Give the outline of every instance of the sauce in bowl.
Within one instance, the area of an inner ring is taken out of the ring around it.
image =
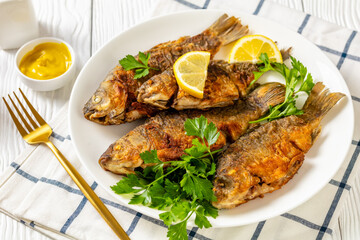
[[[64,73],[68,70],[72,63],[71,55],[69,50],[64,43],[46,42],[47,43],[42,43],[34,47],[34,49],[25,54],[21,60],[19,66],[21,72],[28,77],[39,80],[44,80],[56,78]]]

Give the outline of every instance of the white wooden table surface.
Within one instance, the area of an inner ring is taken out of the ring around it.
[[[59,1],[53,0],[32,0],[40,27],[40,36],[52,36],[61,38],[70,43],[75,50],[78,58],[78,72],[92,54],[110,39],[119,33],[140,22],[150,11],[156,0],[66,0]],[[72,89],[73,82],[60,90],[49,92],[36,92],[23,85],[16,75],[14,64],[14,57],[17,50],[0,50],[0,95],[4,96],[19,87],[23,89],[30,100],[34,104],[45,119],[50,120],[68,100]],[[295,9],[305,12],[336,24],[360,31],[360,0],[268,0]],[[342,209],[341,214],[338,220],[338,225],[334,232],[334,239],[360,239],[360,172],[356,169],[358,173],[348,198]],[[14,125],[10,120],[4,104],[0,102],[0,173],[4,170],[9,164],[25,147],[25,142],[20,138]],[[37,239],[44,240],[48,238],[32,230],[0,213],[0,240],[24,240]]]

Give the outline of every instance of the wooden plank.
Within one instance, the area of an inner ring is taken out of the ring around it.
[[[80,58],[78,72],[90,55],[90,48],[93,53],[114,36],[147,18],[153,4],[157,0],[92,0],[93,18],[91,22],[91,1],[72,0],[62,1],[49,1],[33,0],[37,16],[40,22],[42,36],[54,36],[62,38],[72,45]],[[347,1],[325,0],[269,0],[288,7],[309,13],[340,25],[359,30],[360,24],[360,1],[352,0]],[[338,222],[342,231],[335,230],[334,236],[340,236],[344,239],[360,239],[359,226],[354,224],[359,224],[359,205],[360,187],[360,181],[358,176]],[[4,108],[0,108],[0,115],[6,120],[0,122],[0,141],[3,145],[0,155],[0,171],[7,167],[9,163],[24,148],[25,144],[8,118],[2,116],[7,114]],[[30,99],[38,108],[40,112],[46,119],[50,119],[69,98],[72,84],[63,89],[47,93],[40,93],[29,90],[25,91]],[[49,239],[1,214],[0,215],[0,239],[38,239],[42,240]],[[13,61],[15,50],[10,51],[0,51],[0,79],[9,81],[1,83],[0,92],[3,96],[20,86],[25,88],[16,76],[14,69],[10,65]],[[91,33],[90,27],[92,21],[92,38],[90,42]]]
[[[109,0],[105,1],[101,0],[94,0],[93,7],[93,34],[92,49],[94,53],[97,50],[107,42],[117,35],[129,28],[143,21],[149,17],[149,12],[151,12],[151,8],[156,1],[154,0]]]
[[[269,1],[274,2],[284,6],[288,7],[292,9],[297,9],[295,10],[303,11],[303,7],[302,0],[271,0]]]
[[[317,1],[309,0],[303,0],[304,6],[304,11],[322,19],[326,20],[330,22],[338,24],[338,25],[357,30],[360,30],[360,1],[354,0],[341,1],[335,0],[315,0]]]
[[[304,11],[320,18],[344,27],[360,31],[360,1],[353,0],[347,1],[325,0],[319,0],[315,1],[311,0],[303,0],[304,6]],[[360,175],[358,171],[349,194],[343,206],[338,220],[338,224],[335,228],[333,234],[334,239],[360,239]]]
[[[339,239],[345,239],[343,240],[352,239],[360,239],[360,182],[360,173],[359,170],[352,185],[352,188],[348,197],[345,202],[340,215],[339,220],[339,227],[341,230]]]
[[[39,24],[41,37],[48,36],[61,38],[68,42],[75,50],[78,64],[77,71],[79,71],[90,55],[90,15],[91,11],[90,6],[90,1],[71,0],[59,1],[52,1],[32,0]],[[44,118],[49,121],[68,100],[72,87],[74,81],[63,88],[55,91],[47,92],[37,92],[27,88],[17,77],[13,63],[16,50],[9,50],[7,51],[0,51],[0,76],[1,82],[0,95],[3,96],[21,87],[30,100]],[[0,173],[6,168],[25,147],[25,143],[18,133],[10,119],[3,105],[0,109],[0,114],[2,121],[0,121],[0,142],[2,143],[0,155]],[[35,239],[44,240],[49,238],[21,224],[0,213],[0,239]]]

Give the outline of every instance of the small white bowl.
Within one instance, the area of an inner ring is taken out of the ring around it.
[[[62,40],[57,38],[49,37],[45,37],[43,38],[38,38],[31,41],[23,45],[17,52],[15,57],[15,61],[16,69],[23,83],[34,90],[39,91],[49,91],[58,89],[64,86],[71,80],[75,77],[76,64],[75,53],[73,49],[69,44]],[[64,43],[67,47],[71,55],[72,63],[68,70],[61,75],[57,77],[51,79],[43,80],[34,79],[29,77],[25,75],[20,71],[19,66],[21,60],[25,54],[34,49],[34,47],[42,43],[46,43],[47,42]]]

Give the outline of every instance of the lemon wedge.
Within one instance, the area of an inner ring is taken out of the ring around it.
[[[195,97],[199,98],[203,98],[203,92],[207,75],[207,70],[210,59],[210,53],[203,51],[193,51],[187,53],[183,55],[174,63],[173,68],[176,80],[180,88],[189,94]]]
[[[265,36],[261,35],[247,35],[238,40],[234,45],[231,50],[229,57],[229,63],[238,62],[250,62],[254,63],[258,62],[261,53],[266,53],[271,61],[282,63],[283,62],[281,53],[275,43],[269,38]]]

